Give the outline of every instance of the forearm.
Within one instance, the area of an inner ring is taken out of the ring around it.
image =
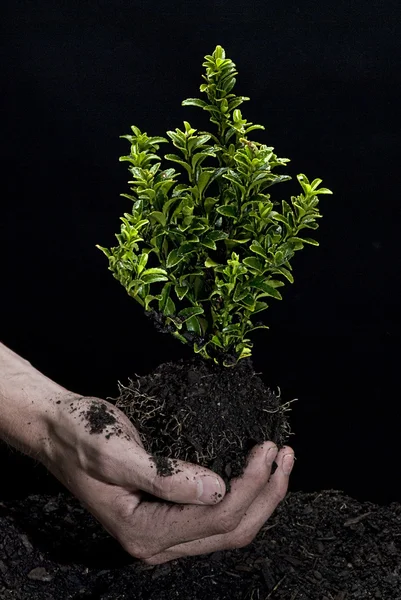
[[[0,343],[0,439],[10,444],[19,450],[40,460],[46,455],[49,443],[49,434],[51,419],[54,414],[55,402],[69,391],[52,381],[36,369],[28,362]]]

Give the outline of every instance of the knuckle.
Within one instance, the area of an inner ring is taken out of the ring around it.
[[[151,559],[151,558],[155,553],[150,550],[150,549],[143,546],[140,546],[132,542],[124,543],[121,544],[125,551],[133,557],[141,561],[145,562]]]
[[[113,497],[113,509],[118,519],[117,531],[120,531],[123,536],[127,536],[127,531],[126,527],[132,518],[133,512],[133,508],[132,504],[123,493],[119,493]]]
[[[256,536],[256,533],[247,533],[246,535],[242,536],[242,538],[239,543],[242,544],[238,547],[242,548],[252,544]]]
[[[137,551],[135,557],[136,558],[146,564],[152,564],[151,559],[154,555],[154,553],[146,549],[142,549]]]
[[[157,559],[153,556],[148,556],[150,557],[144,557],[140,559],[143,564],[150,566],[154,566],[159,564],[163,564],[161,563],[164,562]]]
[[[274,486],[271,491],[271,495],[274,502],[277,504],[284,500],[285,497],[287,492],[287,486],[284,482]]]
[[[160,554],[155,554],[150,557],[142,559],[142,563],[146,565],[151,566],[161,565],[172,560],[172,557],[167,555],[163,553],[158,553]],[[181,556],[176,556],[177,559]]]
[[[148,543],[143,539],[135,539],[131,537],[127,537],[125,533],[120,535],[116,536],[116,538],[123,550],[136,559],[143,561],[149,560],[153,556],[160,551],[151,546],[153,545]]]
[[[221,517],[217,519],[217,525],[218,533],[223,534],[227,534],[233,532],[238,526],[241,520],[241,516],[235,513],[224,513]]]
[[[163,478],[162,476],[155,475],[153,480],[151,482],[152,492],[154,496],[165,498],[163,499],[168,500],[171,498],[173,489],[173,482],[170,477]]]
[[[251,534],[247,532],[248,533],[236,533],[230,536],[229,537],[227,543],[227,549],[231,550],[240,549],[245,547],[251,544],[254,540],[255,535]]]

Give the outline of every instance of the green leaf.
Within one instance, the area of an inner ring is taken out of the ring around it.
[[[214,261],[209,257],[205,260],[205,267],[210,268],[215,267],[219,265],[220,264]]]
[[[149,306],[152,301],[159,299],[155,296],[151,295],[147,295],[145,298],[144,305],[144,310],[147,311],[149,310]]]
[[[218,198],[215,198],[209,197],[205,199],[204,204],[205,211],[207,215],[210,214],[211,210],[212,210],[214,205],[218,202]]]
[[[211,238],[209,234],[208,234],[201,240],[201,244],[206,247],[213,250],[216,250],[217,248],[215,241]]]
[[[242,304],[244,304],[247,308],[252,310],[252,313],[255,305],[255,300],[251,294],[248,294],[248,295],[241,299]]]
[[[210,180],[212,173],[207,171],[202,171],[204,172],[201,172],[198,179],[198,183],[197,183],[200,195],[202,195]]]
[[[267,255],[263,247],[258,241],[254,240],[251,245],[250,248],[251,251],[265,258],[267,258]]]
[[[211,339],[211,343],[219,347],[219,348],[223,348],[223,345],[220,340],[215,334]]]
[[[283,299],[282,298],[281,294],[277,290],[276,288],[263,281],[259,281],[261,282],[255,282],[251,284],[251,287],[254,288],[262,290],[264,293],[279,300]]]
[[[244,194],[245,194],[246,190],[244,185],[243,185],[241,180],[239,176],[235,171],[231,170],[230,169],[229,173],[224,173],[222,177],[230,181]]]
[[[252,354],[251,351],[250,347],[243,346],[240,354],[238,360],[249,357]],[[238,351],[238,345],[236,348],[236,351]],[[243,340],[246,341],[250,341],[248,340]],[[229,365],[224,365],[227,366],[231,366]],[[222,363],[225,364],[225,362]]]
[[[288,238],[289,243],[290,242],[298,242],[305,243],[316,246],[319,246],[319,242],[316,241],[316,240],[309,238],[292,237]]]
[[[154,144],[152,145],[163,143],[168,143],[168,141],[166,138],[162,137],[150,137],[149,139],[149,143]]]
[[[160,271],[160,273],[156,272],[152,273],[153,269],[149,269],[141,275],[141,279],[144,283],[148,284],[158,282],[165,281],[169,280],[167,276],[161,273],[161,272],[166,273],[164,270],[160,269],[154,269],[154,271]]]
[[[298,226],[299,231],[300,229],[307,228],[312,229],[314,230],[318,228],[318,223],[315,222],[313,218],[312,218],[305,220],[303,218],[300,226]]]
[[[178,253],[178,249],[173,249],[169,254],[166,261],[166,266],[167,268],[171,268],[178,264],[184,257]]]
[[[96,245],[96,249],[97,248],[103,252],[106,256],[108,258],[110,258],[112,254],[111,254],[110,250],[106,248],[99,245]]]
[[[181,256],[185,256],[185,255],[193,252],[196,251],[196,247],[194,247],[194,244],[190,242],[189,242],[181,245],[178,249],[178,255]]]
[[[205,101],[197,98],[189,98],[183,101],[182,102],[182,106],[196,106],[202,108],[203,108],[208,105],[207,104]]]
[[[184,146],[185,148],[186,141],[186,137],[185,133],[180,130],[177,127],[175,131],[168,131],[166,132],[169,137],[173,140],[173,144],[178,142]]]
[[[282,212],[284,217],[286,217],[288,214],[289,213],[293,212],[292,211],[290,204],[284,200],[282,200]]]
[[[280,280],[268,279],[267,283],[272,287],[276,288],[280,287],[282,287],[286,284]]]
[[[315,178],[311,183],[311,189],[314,190],[322,183],[322,179]]]
[[[211,134],[201,134],[197,136],[188,140],[188,150],[193,153],[195,150],[201,146],[205,145],[211,138]],[[204,148],[201,153],[205,153],[207,157],[209,152],[213,154],[215,157],[215,153],[212,148]]]
[[[282,266],[280,265],[284,262],[285,262],[284,254],[282,250],[278,250],[274,255],[274,263],[276,267]]]
[[[185,168],[189,175],[192,175],[192,169],[191,165],[190,165],[181,159],[177,155],[173,154],[167,154],[163,157],[167,160],[169,160],[179,164]]]
[[[321,188],[317,190],[314,190],[314,195],[323,194],[331,195],[334,193],[329,189],[325,188]]]
[[[265,130],[265,127],[261,125],[256,124],[245,128],[246,135],[247,134],[254,130]]]
[[[305,191],[309,188],[311,187],[308,178],[303,174],[299,174],[298,173],[297,178],[301,186],[304,190]]]
[[[225,241],[227,245],[227,247],[230,247],[234,245],[240,244],[244,244],[249,242],[250,238],[248,236],[247,238],[235,239],[225,239]]]
[[[226,206],[221,206],[216,208],[216,212],[223,215],[224,216],[232,218],[238,218],[238,216],[236,208],[232,205],[224,205]]]
[[[241,328],[240,324],[232,324],[223,328],[222,331],[225,335],[229,335],[233,337],[241,337]]]
[[[247,333],[251,333],[249,332],[259,329],[269,329],[269,327],[263,324],[259,324],[261,325],[256,325],[251,328],[247,330]],[[255,314],[255,312],[260,312],[258,311],[253,311],[253,314]]]
[[[204,310],[202,307],[196,306],[195,307],[191,307],[185,308],[180,311],[177,316],[179,317],[182,323],[183,323],[192,317],[196,316],[197,315],[204,314]]]
[[[268,308],[268,304],[265,302],[261,301],[257,301],[255,304],[255,308],[253,312],[253,314],[257,314],[255,313],[260,312]]]
[[[291,283],[295,282],[294,281],[294,278],[292,274],[287,268],[283,267],[279,267],[274,269],[274,272],[279,273],[280,273]]]
[[[153,274],[167,275],[167,272],[162,268],[150,268],[143,272],[143,275]]]
[[[176,309],[175,304],[171,298],[170,296],[169,296],[166,301],[165,308],[164,306],[163,314],[168,315],[168,316],[176,314]]]
[[[259,272],[262,272],[264,268],[261,262],[255,257],[246,257],[242,262],[249,267]]]
[[[187,319],[185,323],[186,327],[187,330],[193,332],[198,335],[201,336],[202,334],[202,330],[201,326],[200,321],[196,315],[195,315]]]
[[[197,130],[191,127],[190,123],[188,121],[184,121],[185,131],[185,137],[189,138],[189,137],[194,135]]]
[[[141,255],[138,262],[138,275],[140,275],[145,267],[148,261],[149,256],[148,253],[145,252],[141,254]]]
[[[287,218],[282,215],[281,214],[274,211],[271,211],[270,216],[273,220],[281,222],[287,225],[288,225],[288,221]]]
[[[129,194],[123,193],[121,193],[120,196],[123,197],[130,199],[132,201],[137,201],[137,197],[134,196]]]
[[[220,167],[222,168],[217,168],[215,169],[209,182],[209,185],[215,181],[216,179],[221,178],[224,173],[228,172],[228,167]]]
[[[229,235],[225,232],[216,230],[211,230],[213,231],[209,231],[207,235],[212,239],[215,241],[219,241],[227,238],[228,236]]]
[[[174,204],[178,202],[180,200],[176,197],[175,197],[166,201],[163,205],[162,210],[163,214],[167,217],[170,211],[170,210],[174,205]]]
[[[195,243],[199,242],[199,237],[197,235],[193,234],[188,234],[186,237],[186,241],[188,242]]]
[[[239,302],[240,301],[244,298],[249,295],[249,291],[248,287],[237,284],[233,297],[233,301],[235,302]]]
[[[189,290],[189,287],[187,286],[180,286],[176,285],[175,287],[175,291],[177,295],[177,296],[180,301],[185,297]]]
[[[242,116],[241,111],[236,108],[236,107],[240,105],[245,101],[251,100],[249,99],[251,98],[247,97],[239,96],[241,97],[236,97],[232,99],[229,103],[229,110],[230,112],[234,110],[233,114],[233,118],[234,122],[237,122],[242,120]]]
[[[188,340],[177,331],[175,331],[171,334],[177,339],[184,344],[188,344]]]
[[[209,150],[204,150],[193,155],[191,162],[193,170],[194,170],[201,165],[206,158],[212,157],[216,157],[216,156],[215,152],[211,149]],[[210,178],[212,177],[213,173],[213,171],[206,171],[210,173]],[[208,167],[209,170],[212,167]]]
[[[159,303],[159,311],[163,312],[164,313],[165,308],[169,298],[170,293],[170,289],[173,283],[169,282],[164,285],[164,286],[161,292],[158,297]]]
[[[164,213],[163,215],[163,212],[158,211],[154,211],[149,214],[149,219],[157,222],[164,226],[166,225],[166,217]]]
[[[297,209],[298,217],[301,218],[306,214],[306,209],[305,209],[298,203],[294,201],[293,202],[293,206]]]

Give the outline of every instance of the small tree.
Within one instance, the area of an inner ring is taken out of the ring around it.
[[[173,168],[161,169],[162,159],[158,153],[160,145],[169,141],[163,137],[151,137],[132,125],[132,135],[121,136],[130,142],[130,154],[119,159],[129,163],[131,194],[121,194],[133,202],[132,212],[124,213],[117,246],[109,249],[99,246],[109,259],[109,268],[115,277],[155,321],[158,328],[171,333],[201,356],[228,367],[251,355],[252,344],[248,336],[251,331],[268,326],[251,320],[268,307],[267,298],[282,299],[279,288],[293,280],[291,259],[306,244],[319,245],[316,241],[304,235],[303,229],[317,229],[320,216],[318,195],[332,193],[328,188],[319,188],[322,179],[309,180],[304,174],[296,175],[302,189],[300,194],[280,202],[271,197],[269,188],[292,178],[276,172],[278,168],[285,167],[290,159],[277,157],[274,148],[248,139],[249,132],[265,127],[247,122],[238,107],[249,98],[232,93],[236,80],[236,66],[218,45],[213,53],[205,57],[206,74],[200,89],[208,99],[189,98],[181,103],[185,106],[196,106],[208,112],[217,132],[198,131],[184,120],[184,130],[166,131],[179,154],[166,154],[163,158],[181,166],[181,174]],[[186,182],[176,183],[182,173],[186,176]]]

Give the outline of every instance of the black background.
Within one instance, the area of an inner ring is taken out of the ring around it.
[[[241,107],[247,120],[265,125],[267,131],[251,133],[254,139],[274,146],[279,156],[291,158],[288,173],[319,177],[336,195],[320,197],[323,217],[316,235],[321,248],[309,247],[297,255],[294,266],[295,284],[284,289],[284,301],[273,304],[262,316],[271,329],[254,334],[254,364],[268,385],[280,386],[285,400],[299,398],[292,409],[293,444],[298,460],[291,483],[293,490],[341,489],[362,500],[385,502],[400,500],[400,312],[399,301],[400,169],[399,165],[401,49],[399,0],[361,2],[281,1],[129,2],[119,0],[88,2],[15,1],[2,3],[1,166],[1,340],[57,382],[84,395],[115,396],[117,380],[126,381],[134,372],[145,374],[164,361],[190,355],[188,348],[157,332],[107,269],[107,261],[94,244],[113,245],[121,214],[131,205],[118,194],[128,191],[126,164],[117,162],[129,144],[118,138],[134,124],[150,135],[165,135],[165,130],[181,127],[184,119],[199,129],[209,127],[202,110],[180,106],[183,98],[199,96],[203,57],[221,43],[239,70],[235,92],[252,98]],[[40,468],[3,448],[1,458],[6,467],[5,488],[15,478],[22,492],[55,485]],[[299,190],[296,181],[273,190],[282,199]]]

